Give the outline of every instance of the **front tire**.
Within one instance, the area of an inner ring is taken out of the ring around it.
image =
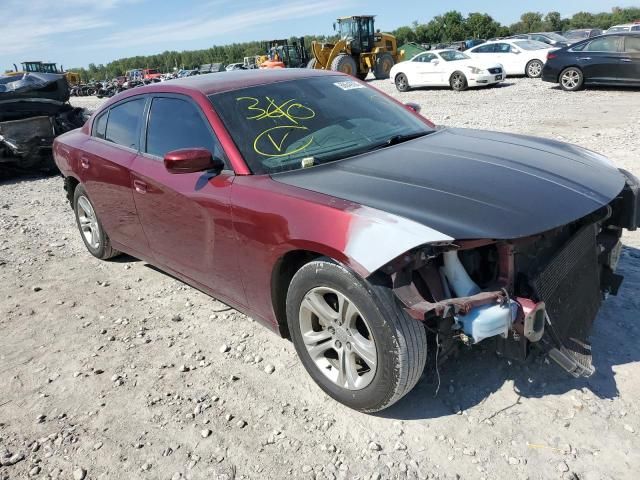
[[[355,60],[350,55],[344,54],[340,54],[335,57],[331,63],[331,70],[340,72],[345,73],[352,76],[356,76],[358,72],[358,68]]]
[[[397,90],[401,92],[405,92],[409,91],[411,87],[410,87],[407,76],[403,73],[398,73],[400,74],[397,74],[394,80]]]
[[[525,72],[528,78],[539,78],[542,76],[543,64],[540,60],[532,60],[527,63],[525,68]]]
[[[88,251],[95,257],[103,260],[107,260],[120,254],[120,252],[112,247],[109,237],[104,230],[86,191],[82,185],[78,185],[75,189],[73,199],[73,208],[75,213],[76,221],[82,239]]]
[[[406,315],[390,288],[363,280],[347,269],[327,258],[322,258],[304,265],[293,277],[287,295],[287,317],[290,334],[299,357],[310,376],[329,396],[355,410],[366,412],[380,411],[395,403],[413,388],[423,372],[427,353],[427,340],[424,325]]]
[[[450,78],[450,84],[451,88],[455,91],[463,91],[468,88],[468,84],[466,76],[461,72],[454,72]]]
[[[384,52],[379,55],[377,55],[374,66],[373,71],[375,78],[379,80],[382,79],[389,79],[391,69],[395,63],[393,56],[388,52]]]
[[[584,76],[582,72],[579,68],[575,67],[569,67],[562,71],[559,77],[559,83],[562,89],[566,91],[576,91],[581,89],[583,85],[584,81]]]

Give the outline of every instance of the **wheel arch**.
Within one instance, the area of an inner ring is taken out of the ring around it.
[[[69,176],[64,177],[64,187],[68,201],[73,209],[73,204],[74,194],[75,190],[80,183],[80,180],[75,177],[71,175],[67,175]]]
[[[344,264],[334,258],[335,254],[330,256],[325,253],[320,252],[318,248],[312,249],[303,249],[301,248],[288,251],[277,260],[274,265],[271,276],[271,296],[272,304],[279,332],[282,337],[289,339],[290,335],[287,323],[286,310],[286,300],[288,291],[292,278],[299,269],[308,263],[316,259],[323,257],[328,257],[340,264]]]

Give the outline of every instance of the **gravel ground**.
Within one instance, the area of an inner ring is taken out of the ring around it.
[[[97,261],[85,251],[62,191],[60,177],[3,180],[0,189],[0,479],[26,478],[105,479],[359,478],[512,479],[635,479],[640,465],[640,358],[639,339],[640,233],[627,234],[619,271],[626,276],[622,290],[603,305],[593,335],[596,374],[588,379],[570,379],[555,366],[539,358],[524,364],[513,364],[480,349],[466,350],[442,368],[439,395],[431,372],[426,374],[411,395],[378,416],[355,413],[327,398],[303,371],[290,342],[280,339],[243,315],[129,256],[110,262]],[[511,79],[501,87],[457,93],[438,88],[398,94],[390,82],[371,82],[380,89],[423,106],[423,114],[440,124],[532,134],[560,139],[600,151],[639,176],[640,97],[636,91],[598,89],[569,94],[533,79]],[[102,101],[78,97],[73,104],[94,108]]]

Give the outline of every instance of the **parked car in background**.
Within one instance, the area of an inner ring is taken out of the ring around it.
[[[143,69],[143,79],[146,80],[152,80],[156,79],[160,80],[163,74],[156,69]]]
[[[228,71],[239,70],[243,70],[248,68],[243,64],[245,63],[232,63],[228,65],[227,64],[226,70]]]
[[[409,60],[401,62],[393,66],[390,72],[390,78],[398,90],[403,92],[415,87],[436,86],[449,86],[454,90],[461,91],[471,87],[496,85],[506,78],[501,64],[494,62],[487,63],[478,58],[474,59],[462,52],[450,49],[436,50],[420,53]]]
[[[567,31],[562,34],[572,44],[590,38],[602,35],[603,31],[600,29],[594,28],[596,29],[576,29]]]
[[[635,22],[626,24],[616,25],[611,27],[604,32],[606,34],[610,34],[628,32],[640,32],[640,20]]]
[[[554,32],[540,32],[536,33],[522,34],[515,35],[510,38],[519,39],[527,39],[536,41],[544,43],[553,47],[560,48],[567,46],[571,43],[567,38]]]
[[[549,53],[543,72],[542,79],[547,82],[558,83],[564,90],[571,91],[579,90],[585,85],[599,85],[640,86],[640,33],[629,33],[609,34],[589,39],[559,50],[555,50]]]
[[[531,78],[537,78],[541,76],[543,66],[546,60],[547,54],[553,48],[546,44],[533,40],[517,39],[507,39],[499,41],[487,42],[464,52],[473,58],[488,62],[500,63],[503,67],[506,75],[525,75]]]
[[[200,76],[132,89],[108,100],[83,127],[56,138],[53,149],[75,217],[80,237],[91,255],[104,260],[124,251],[229,304],[291,339],[307,374],[331,397],[358,411],[373,412],[387,408],[408,393],[420,379],[431,347],[448,357],[458,346],[478,344],[525,359],[536,344],[576,377],[593,374],[588,337],[605,293],[615,295],[623,278],[615,273],[623,229],[635,230],[640,222],[639,180],[601,155],[554,140],[469,129],[437,128],[413,109],[343,73],[306,69],[276,69]]]

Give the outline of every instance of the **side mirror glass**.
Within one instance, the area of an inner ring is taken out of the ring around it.
[[[169,152],[164,156],[164,164],[166,169],[171,173],[178,174],[200,172],[210,170],[214,170],[218,172],[224,169],[224,163],[221,159],[213,157],[209,150],[202,148],[191,148],[187,149],[182,149]]]
[[[430,62],[430,63],[435,65],[439,64],[439,60],[437,59],[432,59]]]
[[[421,107],[419,104],[412,102],[406,102],[405,105],[407,107],[417,113],[418,113],[421,111]]]

